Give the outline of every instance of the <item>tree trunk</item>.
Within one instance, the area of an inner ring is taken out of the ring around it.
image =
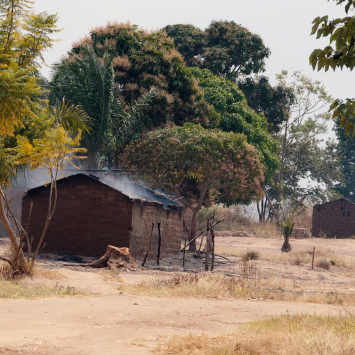
[[[287,140],[288,128],[288,121],[286,121],[285,131],[284,133],[282,149],[281,157],[280,162],[280,169],[278,177],[278,182],[277,201],[277,210],[279,211],[281,207],[282,196],[283,178],[283,174],[284,164],[286,149]],[[276,213],[276,219],[279,220],[279,214],[281,213]]]
[[[193,239],[195,237],[196,233],[197,226],[197,222],[199,210],[198,211],[195,207],[193,210],[193,212],[191,224],[191,231],[189,241]],[[193,241],[189,246],[189,250],[193,252],[196,252],[196,241]]]
[[[142,269],[136,262],[130,253],[129,248],[120,248],[109,245],[108,244],[106,253],[99,259],[87,265],[94,268],[102,268],[107,267],[110,269],[118,269],[122,268],[134,271],[138,269]]]
[[[10,239],[11,247],[11,257],[15,258],[18,253],[18,266],[20,271],[28,271],[26,270],[21,270],[22,267],[26,268],[26,261],[23,253],[22,250],[19,250],[19,242],[18,242],[16,234],[12,228],[6,214],[4,205],[4,201],[2,195],[4,195],[4,192],[1,186],[0,189],[0,219],[3,224],[6,231]],[[12,262],[16,262],[15,260],[11,260]]]

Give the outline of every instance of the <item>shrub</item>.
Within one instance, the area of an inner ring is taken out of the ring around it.
[[[328,260],[324,258],[325,259],[320,260],[316,265],[317,267],[324,268],[322,269],[328,270],[330,269],[330,265],[331,265],[329,261]]]

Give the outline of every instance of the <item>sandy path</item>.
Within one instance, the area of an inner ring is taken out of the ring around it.
[[[176,334],[203,333],[214,335],[232,330],[239,324],[271,315],[299,313],[336,314],[341,311],[342,307],[314,304],[278,302],[221,300],[169,299],[124,295],[114,297],[98,298],[80,298],[4,301],[0,303],[0,354],[42,354],[55,355],[88,354],[92,355],[113,354],[148,354],[150,349],[156,345],[157,338]]]

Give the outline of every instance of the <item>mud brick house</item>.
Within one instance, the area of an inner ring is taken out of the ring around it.
[[[325,235],[329,238],[349,238],[355,235],[355,204],[344,198],[342,198],[329,202],[313,206],[312,227],[312,236],[318,237]]]
[[[132,256],[141,260],[147,251],[153,223],[160,222],[162,239],[161,250],[161,257],[173,255],[180,250],[183,231],[183,207],[163,196],[155,196],[153,191],[139,187],[139,194],[150,196],[151,200],[145,200],[138,198],[132,198],[94,176],[79,173],[57,180],[58,199],[56,209],[48,230],[42,252],[50,252],[58,254],[91,256],[98,257],[104,254],[108,245],[130,248]],[[22,223],[26,225],[29,218],[28,231],[29,238],[33,238],[33,244],[36,245],[45,223],[49,197],[50,185],[43,185],[29,190],[22,200]],[[158,244],[158,231],[155,227],[152,239],[150,258],[156,257]],[[33,205],[31,212],[30,211],[32,201]]]

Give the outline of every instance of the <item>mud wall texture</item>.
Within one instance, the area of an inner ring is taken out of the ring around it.
[[[65,178],[58,181],[58,199],[56,209],[45,238],[45,244],[42,251],[68,255],[102,256],[105,252],[108,245],[123,247],[129,247],[132,228],[132,200],[125,195],[85,175],[76,175],[69,178]],[[45,223],[48,206],[50,188],[42,186],[28,191],[22,202],[22,222],[26,227],[29,214],[28,234],[33,240],[33,245],[37,245]],[[32,210],[30,215],[31,202],[33,202]]]
[[[180,206],[174,206],[170,205],[164,210],[162,203],[144,201],[137,199],[133,203],[132,226],[132,234],[130,247],[132,256],[137,259],[142,260],[148,249],[150,237],[152,229],[152,223],[156,223],[153,230],[151,245],[148,260],[157,259],[158,245],[158,233],[157,222],[161,223],[160,227],[161,231],[161,241],[160,258],[167,257],[175,254],[180,250],[183,233],[183,222],[184,208]]]
[[[143,259],[148,247],[151,231],[152,223],[160,222],[162,239],[161,250],[161,257],[171,256],[180,250],[183,231],[183,207],[169,205],[168,208],[163,208],[163,204],[158,202],[149,202],[138,199],[132,199],[119,191],[89,176],[82,174],[78,174],[57,181],[58,198],[56,209],[45,238],[45,243],[41,251],[49,253],[68,255],[77,255],[99,257],[105,253],[108,245],[130,248],[133,258]],[[22,224],[26,227],[28,222],[28,236],[33,239],[33,246],[37,245],[45,224],[49,200],[50,186],[40,186],[40,187],[29,190],[22,200]],[[151,246],[150,259],[156,258],[158,246],[158,232],[157,225],[155,225]]]
[[[346,199],[340,199],[326,203],[313,206],[312,227],[312,235],[315,237],[342,238],[349,238],[355,236],[355,204]]]

